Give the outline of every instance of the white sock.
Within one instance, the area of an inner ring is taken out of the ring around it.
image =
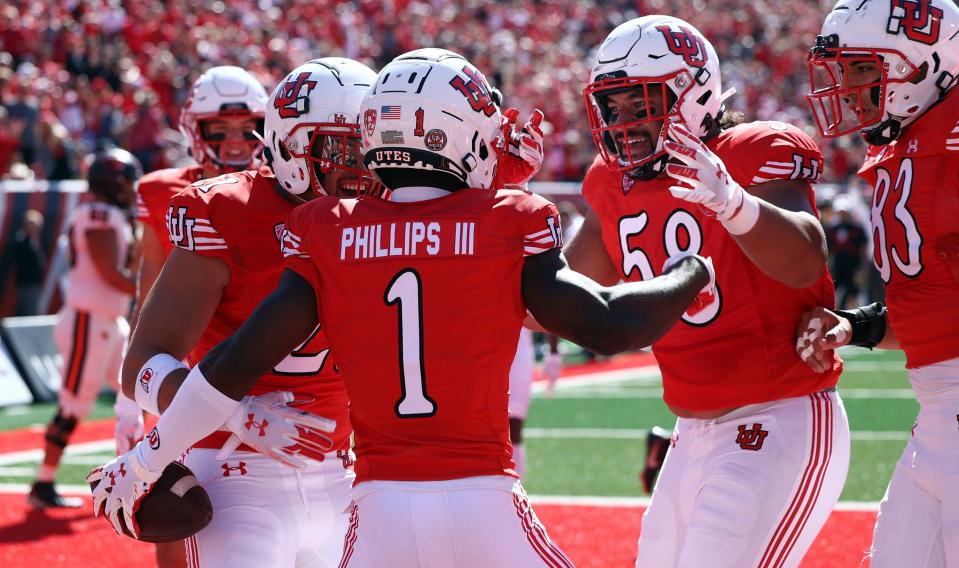
[[[41,464],[38,470],[37,481],[42,482],[53,482],[55,479],[57,471],[57,467],[51,465]]]
[[[520,444],[513,444],[513,459],[515,463],[515,470],[521,478],[524,476],[525,470],[525,458],[523,444],[519,443]]]

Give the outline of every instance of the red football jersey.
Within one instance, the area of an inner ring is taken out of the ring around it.
[[[915,368],[959,357],[959,89],[955,89],[945,99],[912,124],[890,145],[870,148],[860,174],[873,188],[871,211],[872,236],[874,246],[873,261],[885,284],[889,320],[906,355],[908,368]]]
[[[201,179],[203,174],[203,168],[197,165],[187,167],[158,170],[144,175],[140,180],[137,191],[136,212],[136,219],[152,229],[161,243],[167,257],[173,249],[173,245],[166,237],[168,230],[166,224],[168,208],[170,199],[191,184]]]
[[[648,280],[659,274],[666,258],[684,249],[714,258],[718,292],[714,301],[701,309],[689,311],[653,348],[664,379],[664,399],[671,405],[698,411],[716,410],[807,394],[836,385],[842,361],[836,356],[831,373],[818,374],[809,369],[795,353],[796,325],[807,308],[834,305],[834,286],[827,270],[813,286],[796,290],[771,279],[749,260],[723,226],[698,206],[673,197],[667,189],[677,182],[665,175],[644,183],[609,169],[598,157],[584,179],[583,194],[601,220],[603,240],[608,253],[624,280]],[[777,179],[817,179],[822,171],[822,155],[813,141],[796,128],[777,122],[756,122],[729,128],[707,144],[723,160],[730,174],[743,188]],[[808,187],[808,200],[815,209],[813,190]]]
[[[541,253],[562,244],[557,208],[541,197],[519,190],[484,190],[466,189],[438,199],[408,203],[376,199],[342,200],[321,198],[297,208],[290,218],[284,241],[289,267],[311,282],[316,292],[319,312],[347,384],[355,436],[357,483],[372,480],[440,480],[489,475],[515,475],[509,438],[508,409],[509,371],[526,311],[521,294],[521,272],[525,256]]]
[[[208,327],[188,358],[191,365],[197,363],[213,347],[231,335],[246,321],[257,306],[276,287],[285,264],[280,247],[282,228],[294,205],[282,196],[275,178],[258,171],[227,174],[193,184],[170,201],[168,222],[170,239],[175,246],[199,255],[221,259],[230,267],[231,276]],[[272,391],[283,390],[310,395],[315,399],[301,407],[305,410],[338,422],[333,437],[335,450],[348,449],[351,430],[347,410],[348,402],[343,381],[330,356],[325,334],[318,328],[310,338],[268,374],[259,379],[250,393],[255,395]],[[199,443],[198,447],[215,447],[225,439],[224,433],[215,433],[212,438]]]

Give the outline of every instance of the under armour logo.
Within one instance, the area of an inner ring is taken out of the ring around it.
[[[678,31],[674,31],[667,25],[662,25],[655,28],[662,33],[671,52],[682,57],[687,65],[698,68],[705,67],[708,57],[705,46],[704,40],[687,27],[680,26]]]
[[[944,14],[942,9],[932,6],[932,0],[890,0],[890,14],[887,24],[887,34],[898,35],[901,31],[908,38],[914,41],[928,45],[935,45],[939,39],[941,20]]]
[[[111,471],[107,474],[110,479],[111,483],[110,482],[111,487],[116,485],[116,477],[124,477],[126,474],[125,468],[125,464],[121,463],[119,469],[115,471]]]
[[[263,437],[265,436],[265,431],[269,424],[268,420],[266,418],[261,422],[256,422],[254,413],[248,413],[248,420],[245,424],[245,428],[248,430],[252,430],[255,428],[259,429],[258,436]]]
[[[238,475],[242,476],[247,474],[246,465],[248,465],[244,462],[240,461],[237,466],[232,467],[225,463],[221,464],[221,468],[223,469],[223,477],[230,477],[232,472],[238,472]]]
[[[762,448],[764,441],[768,434],[768,430],[762,430],[762,423],[754,423],[751,429],[747,430],[747,426],[744,424],[738,426],[738,434],[735,442],[743,449],[748,450],[757,451]]]
[[[907,148],[907,153],[915,153],[918,151],[918,147],[919,143],[917,139],[914,138],[909,140]]]

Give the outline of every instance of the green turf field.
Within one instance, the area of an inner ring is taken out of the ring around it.
[[[530,409],[525,436],[528,460],[526,486],[529,493],[545,495],[641,496],[642,492],[636,476],[644,457],[645,431],[656,424],[670,429],[674,420],[661,400],[661,385],[658,378],[641,375],[623,382],[577,386],[560,386],[552,399],[536,393]],[[842,500],[876,501],[881,498],[895,463],[906,441],[918,407],[909,388],[902,353],[850,349],[842,352],[847,364],[840,386],[852,429],[852,461]],[[0,430],[45,424],[54,412],[53,404],[0,410]],[[90,469],[113,455],[109,450],[82,455],[68,455],[58,480],[63,483],[79,484]],[[4,462],[0,454],[0,483],[25,483],[31,480],[38,460],[14,463]],[[104,417],[112,414],[111,400],[101,398],[93,417]]]

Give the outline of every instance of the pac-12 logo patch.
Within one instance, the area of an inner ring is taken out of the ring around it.
[[[368,109],[364,114],[364,124],[368,136],[372,136],[376,126],[377,116],[377,111],[374,109]]]
[[[761,449],[765,439],[769,432],[762,429],[762,423],[754,423],[749,430],[745,424],[738,426],[738,434],[735,442],[742,448],[746,450],[757,451]]]

